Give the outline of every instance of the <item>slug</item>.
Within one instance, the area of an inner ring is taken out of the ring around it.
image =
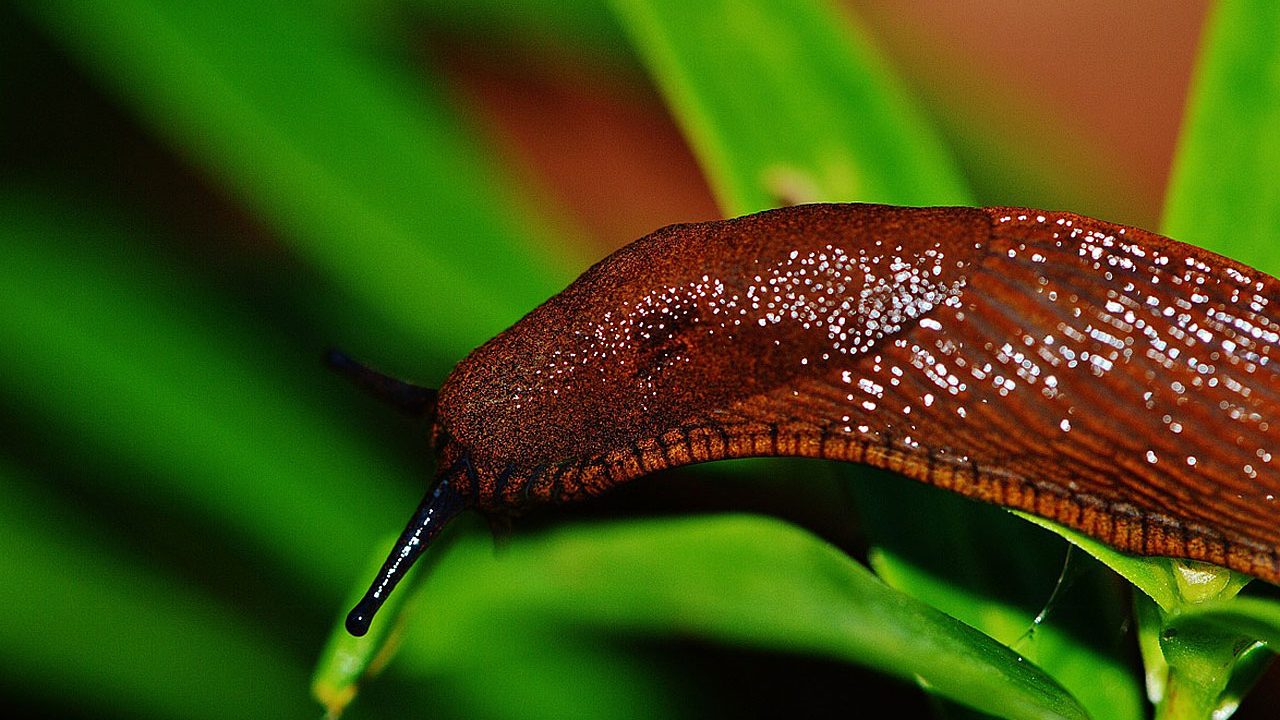
[[[1228,567],[1274,583],[1280,581],[1280,479],[1272,452],[1280,433],[1280,379],[1270,353],[1280,354],[1280,285],[1275,278],[1223,257],[1152,233],[1071,214],[1018,208],[912,208],[859,204],[814,204],[769,211],[736,219],[665,227],[619,250],[461,362],[436,394],[347,364],[367,387],[430,416],[437,468],[435,481],[372,585],[346,620],[348,632],[361,636],[389,592],[449,519],[469,508],[494,517],[529,505],[586,498],[656,470],[727,458],[789,455],[848,461],[882,467],[952,492],[1040,515],[1132,553],[1188,558]]]

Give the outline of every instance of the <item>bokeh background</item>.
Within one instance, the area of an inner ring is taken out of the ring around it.
[[[605,1],[332,0],[307,4],[232,1],[199,8],[158,0],[72,1],[0,3],[0,424],[0,691],[13,705],[60,717],[314,717],[322,711],[308,693],[312,672],[349,599],[419,498],[431,471],[423,430],[327,374],[318,358],[336,345],[388,372],[436,386],[459,359],[612,250],[664,224],[723,217],[705,171],[627,32]],[[855,486],[899,486],[886,474],[849,475],[820,463],[781,461],[726,464],[668,472],[583,506],[541,510],[517,521],[507,550],[494,550],[482,522],[462,521],[417,608],[402,652],[348,711],[351,717],[763,716],[775,711],[892,702],[903,716],[958,713],[899,681],[824,654],[709,636],[670,609],[642,623],[577,608],[557,583],[529,579],[566,570],[588,574],[617,529],[636,519],[754,513],[780,518],[862,560],[869,556],[868,527],[895,523],[922,534],[889,500],[859,502]],[[838,16],[879,54],[941,139],[977,202],[1057,208],[1156,229],[1208,3],[847,0]],[[1028,566],[987,580],[1024,625],[1048,602],[1062,569],[1065,543],[992,510],[974,511]],[[1056,615],[1095,626],[1120,672],[1139,674],[1124,587],[1083,560],[1082,579],[1054,600]],[[1267,717],[1278,699],[1269,676],[1237,717]],[[637,592],[638,576],[605,574],[598,602]],[[475,575],[451,569],[481,563]]]

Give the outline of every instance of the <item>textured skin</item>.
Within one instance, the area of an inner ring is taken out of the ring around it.
[[[1065,213],[1009,208],[902,208],[868,205],[806,205],[731,220],[666,227],[620,250],[460,363],[440,391],[435,433],[443,477],[479,511],[506,512],[531,503],[582,498],[659,469],[726,458],[792,454],[871,464],[972,497],[1048,517],[1126,551],[1208,560],[1274,582],[1280,581],[1280,479],[1272,452],[1279,432],[1280,382],[1271,359],[1279,342],[1277,280],[1222,257],[1157,235]]]

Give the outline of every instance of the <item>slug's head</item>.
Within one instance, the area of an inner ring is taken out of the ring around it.
[[[449,435],[469,450],[481,475],[503,468],[528,469],[596,455],[699,421],[708,409],[731,410],[736,403],[790,384],[795,377],[812,375],[820,364],[857,355],[959,292],[965,271],[989,233],[990,221],[979,211],[962,208],[893,208],[882,205],[824,205],[792,207],[737,219],[666,227],[621,249],[461,363],[440,390],[440,415]]]

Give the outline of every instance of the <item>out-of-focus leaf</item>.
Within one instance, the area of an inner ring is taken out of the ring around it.
[[[1214,250],[1275,274],[1280,271],[1280,133],[1280,5],[1266,0],[1221,0],[1213,12],[1203,41],[1166,199],[1163,230],[1167,235]]]
[[[537,624],[527,628],[510,626],[511,613],[500,615],[494,629],[474,638],[467,648],[443,662],[439,657],[424,655],[436,649],[421,646],[404,649],[403,660],[390,671],[413,683],[429,683],[435,694],[444,696],[467,717],[508,718],[523,720],[591,720],[595,718],[632,719],[698,717],[687,708],[698,703],[682,696],[682,679],[669,677],[657,663],[646,662],[623,647],[614,647],[607,639],[576,631],[573,621],[561,626],[537,617]],[[436,626],[429,612],[422,612],[412,637],[431,633]]]
[[[811,535],[778,521],[753,516],[723,516],[714,518],[653,520],[611,525],[567,527],[542,536],[519,538],[497,555],[483,538],[460,539],[423,580],[402,652],[419,671],[487,657],[493,647],[549,623],[595,632],[632,634],[678,629],[687,635],[737,644],[825,656],[873,667],[902,678],[920,680],[939,695],[1008,718],[1086,717],[1072,696],[1041,671],[992,639],[884,585],[858,563]]]
[[[134,468],[138,475],[108,476],[112,492],[144,506],[159,505],[211,519],[231,536],[250,542],[254,559],[272,568],[275,581],[301,583],[317,602],[337,602],[352,570],[361,566],[371,541],[401,519],[392,489],[414,484],[411,469],[392,463],[349,430],[336,405],[323,403],[323,388],[339,381],[326,375],[318,356],[290,349],[238,307],[206,291],[171,265],[146,255],[129,234],[142,231],[122,222],[87,221],[72,204],[56,204],[32,195],[0,195],[0,236],[4,236],[4,261],[0,263],[0,302],[7,310],[1,326],[0,395],[26,411],[29,423],[40,421],[96,462]]]
[[[798,201],[854,201],[935,204],[964,203],[969,197],[945,149],[923,121],[908,96],[854,23],[820,0],[797,2],[778,0],[683,2],[676,0],[614,0],[620,18],[691,141],[726,214],[737,215]]]
[[[1017,122],[1008,124],[1012,98],[1000,86],[974,87],[971,73],[949,71],[947,67],[962,67],[963,57],[948,65],[947,59],[931,60],[930,69],[917,68],[915,99],[930,110],[980,203],[1070,209],[1088,215],[1150,226],[1136,219],[1130,178],[1106,172],[1124,161],[1098,147],[1043,147],[1044,129],[1061,123],[1060,114],[1027,102],[1015,105]],[[494,42],[553,55],[572,54],[578,62],[605,63],[626,70],[640,62],[629,50],[617,21],[606,11],[610,0],[576,0],[566,3],[534,0],[517,3],[488,0],[460,4],[443,0],[412,0],[412,4],[432,26],[460,36],[492,38]],[[936,73],[956,82],[943,83],[936,77],[922,87],[919,73]],[[1077,135],[1074,128],[1058,127],[1058,135]]]
[[[503,43],[517,43],[525,47],[541,47],[553,52],[563,52],[568,48],[590,54],[593,59],[618,64],[626,62],[626,42],[620,26],[609,9],[607,0],[524,0],[515,3],[502,0],[470,0],[466,2],[451,0],[406,0],[408,4],[423,15],[434,30],[445,29],[462,36],[500,38]]]
[[[88,69],[103,76],[163,137],[230,187],[245,204],[270,221],[294,250],[333,280],[349,296],[363,301],[358,312],[404,334],[398,339],[416,350],[458,358],[546,298],[587,262],[570,243],[558,243],[534,209],[519,199],[493,165],[458,128],[442,99],[409,71],[408,57],[389,57],[349,26],[347,15],[331,7],[233,0],[215,3],[175,3],[156,0],[59,0],[29,4],[30,11],[56,38],[83,56]]]
[[[88,716],[108,711],[117,716],[156,718],[205,718],[213,720],[242,716],[249,708],[254,716],[278,718],[314,718],[314,708],[304,694],[305,665],[282,650],[261,627],[247,622],[239,609],[219,604],[87,527],[99,519],[88,512],[72,512],[38,490],[39,484],[5,462],[0,463],[0,524],[4,529],[4,548],[0,555],[4,615],[0,615],[0,659],[8,680],[21,682],[27,691],[63,697],[67,707],[80,706]]]

